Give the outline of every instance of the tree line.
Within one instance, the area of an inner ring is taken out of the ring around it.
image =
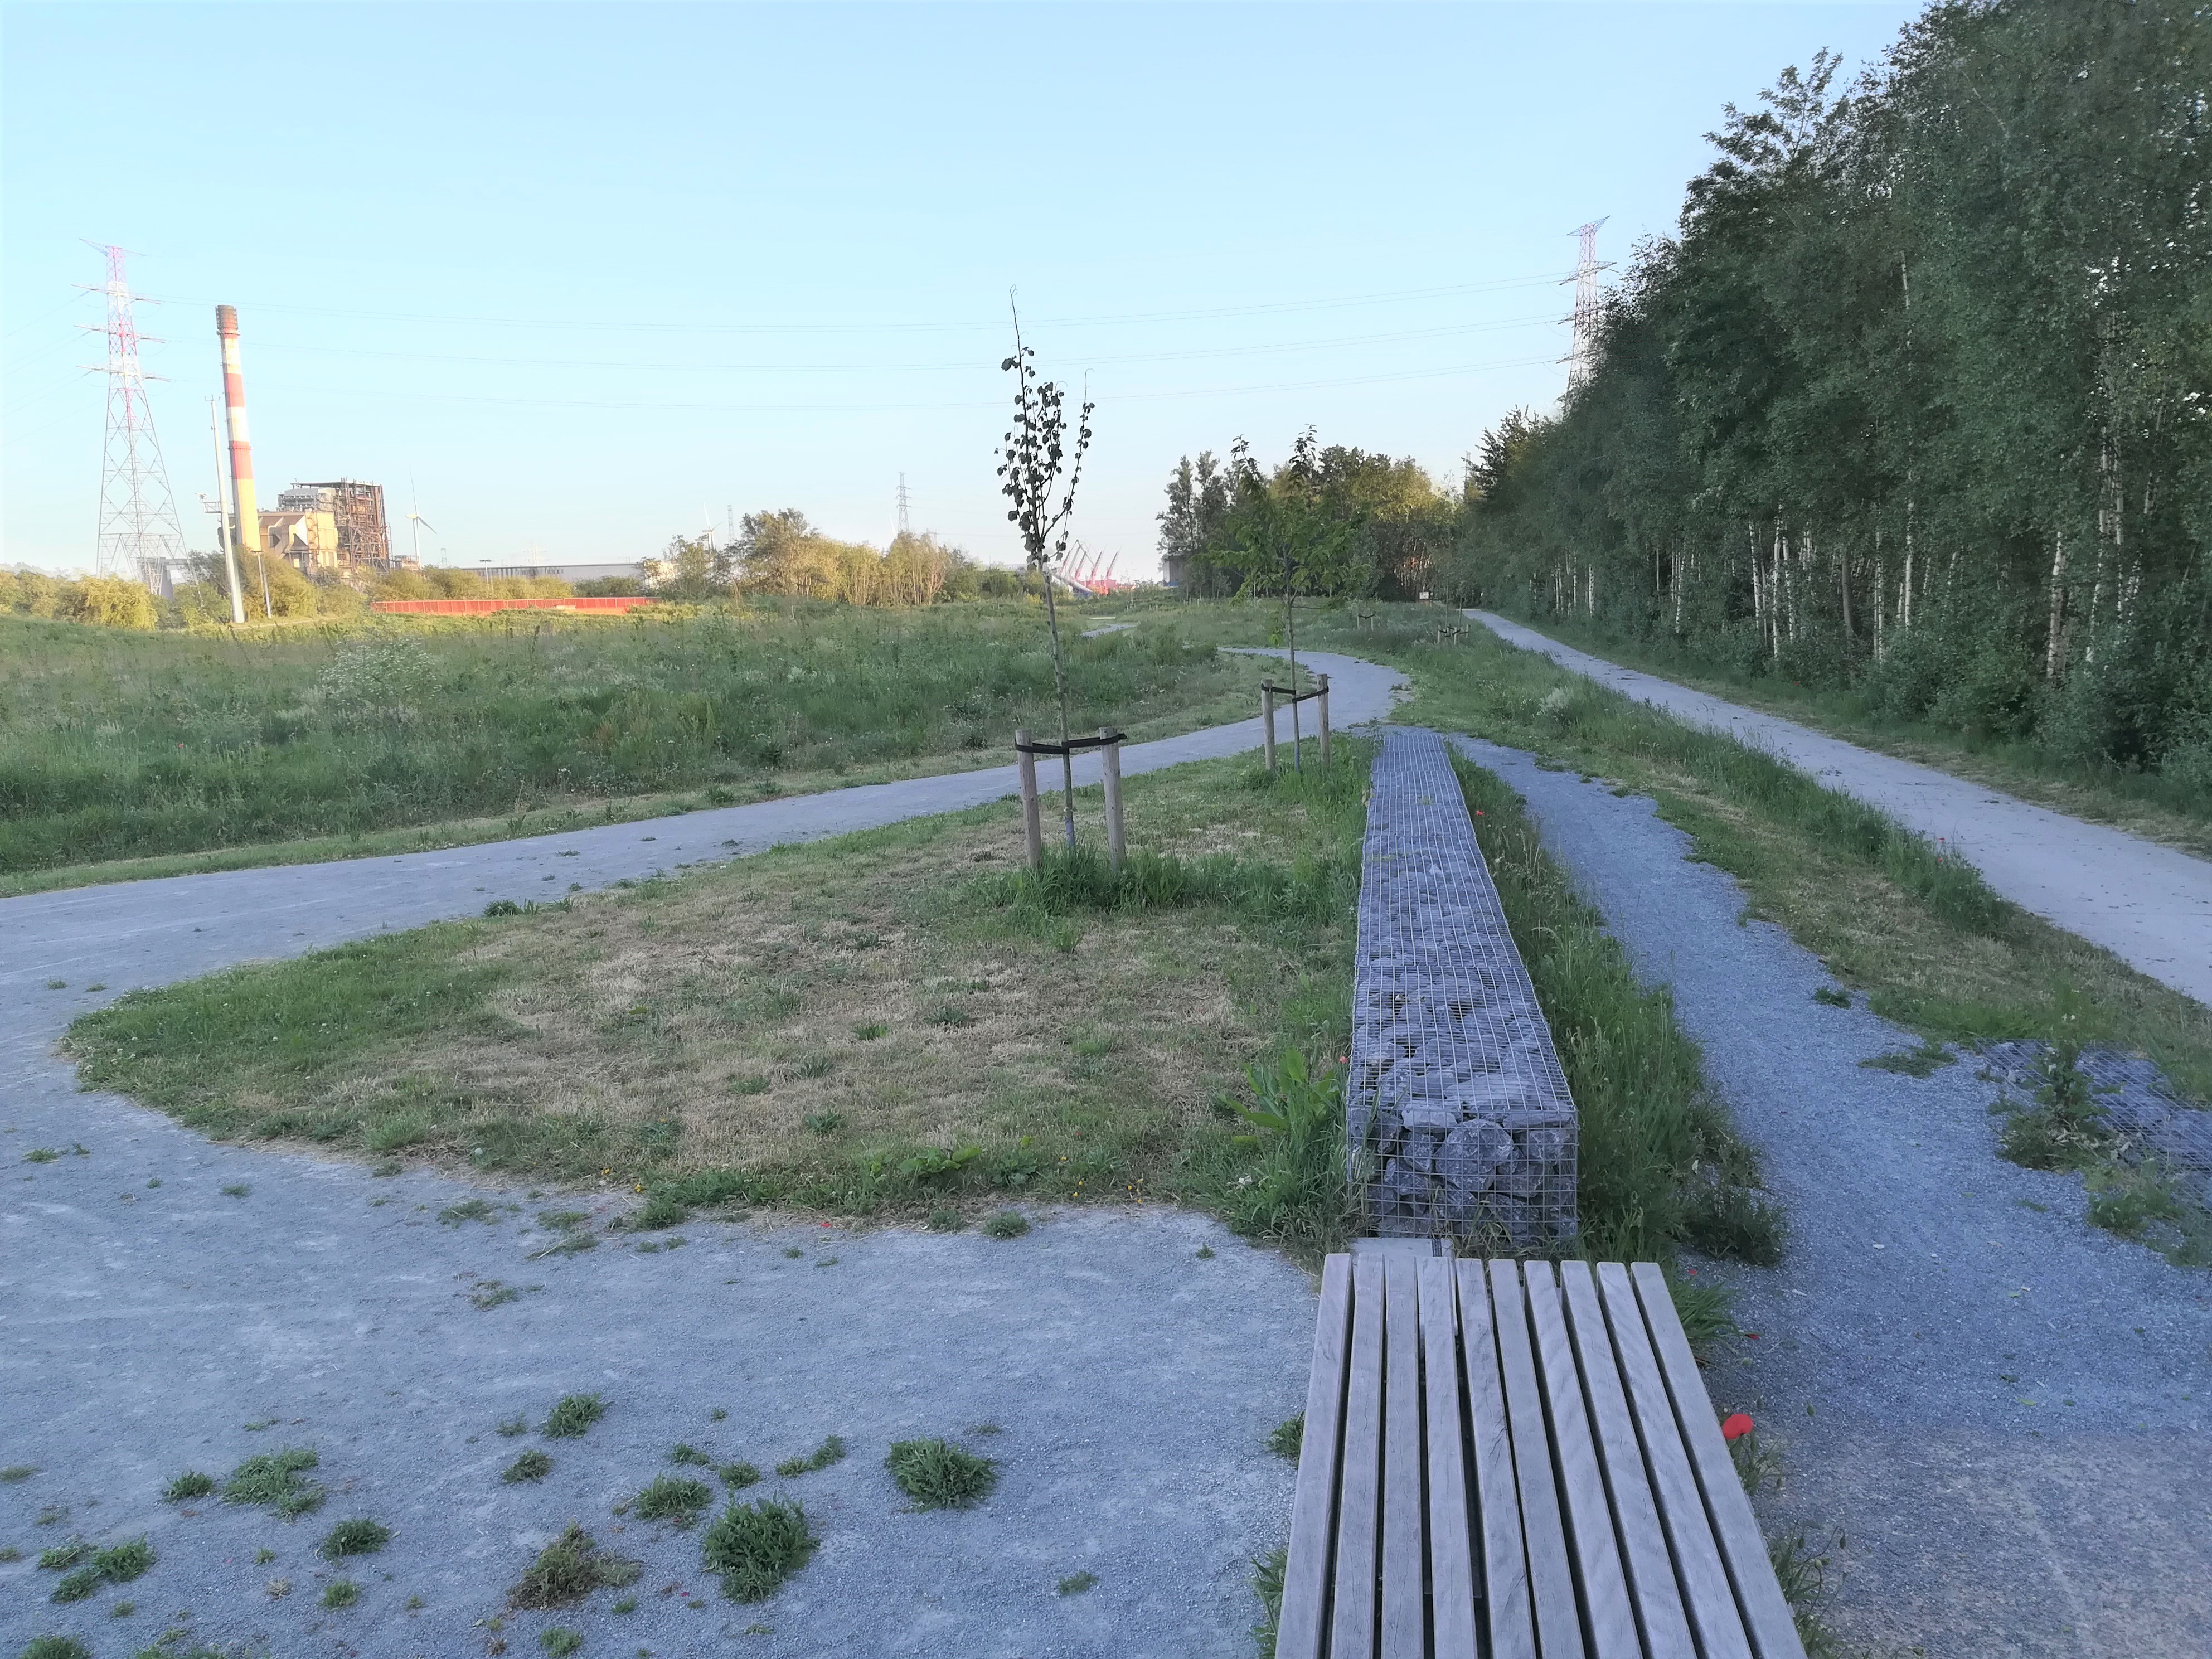
[[[2165,772],[2195,791],[2212,791],[2212,20],[2189,0],[1969,0],[1933,6],[1857,83],[1839,87],[1834,58],[1784,73],[1755,110],[1728,109],[1711,166],[1689,185],[1678,235],[1644,242],[1607,301],[1590,371],[1553,417],[1516,412],[1482,439],[1443,582],[1456,599],[1571,623],[1736,673],[1852,688],[1876,713],[2029,744],[2059,760]]]

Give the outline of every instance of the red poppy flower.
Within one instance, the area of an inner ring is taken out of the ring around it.
[[[1753,1419],[1747,1414],[1738,1413],[1728,1417],[1722,1425],[1722,1431],[1725,1440],[1731,1442],[1753,1431],[1754,1425]]]

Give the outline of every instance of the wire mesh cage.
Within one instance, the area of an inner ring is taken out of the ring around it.
[[[1449,1237],[1472,1245],[1535,1250],[1571,1238],[1577,1231],[1577,1118],[1562,1067],[1483,857],[1443,740],[1433,731],[1392,729],[1373,765],[1359,904],[1346,1122],[1352,1166],[1370,1233],[1378,1237]]]

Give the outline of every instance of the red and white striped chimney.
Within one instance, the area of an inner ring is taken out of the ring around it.
[[[216,319],[222,349],[237,540],[241,550],[259,553],[264,546],[258,519],[240,354],[236,307],[226,304],[216,307]]]

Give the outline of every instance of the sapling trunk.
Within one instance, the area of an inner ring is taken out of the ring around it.
[[[1056,618],[1056,611],[1050,569],[1046,568],[1042,572],[1055,678],[1063,773],[1063,806],[1065,841],[1071,853],[1076,846],[1073,812],[1072,756],[1068,749],[1070,732],[1066,684]]]

